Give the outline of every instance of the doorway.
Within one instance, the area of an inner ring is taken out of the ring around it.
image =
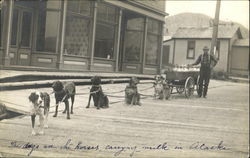
[[[168,45],[163,45],[163,49],[162,60],[162,64],[163,66],[167,66],[169,64],[169,60],[170,46]]]
[[[27,7],[27,5],[25,5],[23,1],[15,1],[12,19],[11,39],[10,54],[11,61],[11,65],[21,65],[25,66],[26,65],[30,65],[31,45],[32,45],[31,41],[32,37],[33,25],[33,16],[34,12],[32,7]]]

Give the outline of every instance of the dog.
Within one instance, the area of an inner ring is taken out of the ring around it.
[[[157,99],[157,98],[159,99],[166,100],[164,99],[168,100],[170,97],[170,88],[167,83],[165,78],[161,75],[157,75],[155,76],[154,89],[154,98]]]
[[[44,92],[32,92],[29,97],[29,101],[32,103],[31,108],[31,113],[32,131],[31,135],[36,135],[35,128],[34,130],[35,124],[35,118],[37,114],[39,117],[40,126],[40,130],[39,134],[44,134],[44,128],[48,128],[48,117],[50,105],[50,97],[48,93]]]
[[[135,77],[131,77],[130,82],[129,80],[129,85],[126,86],[125,91],[125,102],[126,104],[135,105],[141,105],[140,100],[140,95],[138,91],[137,85],[139,82],[139,80]]]
[[[53,117],[57,117],[59,103],[62,102],[66,103],[65,104],[65,108],[63,112],[64,113],[68,112],[67,113],[67,119],[70,119],[70,113],[73,114],[73,107],[75,98],[76,88],[74,83],[72,82],[64,82],[64,83],[60,81],[56,81],[52,84],[52,88],[55,95],[56,104],[55,115],[54,113]],[[71,110],[70,112],[69,105],[69,97],[71,100]]]
[[[103,108],[108,108],[109,106],[109,101],[108,97],[104,94],[101,86],[101,78],[99,76],[95,76],[91,78],[91,81],[92,85],[90,91],[89,99],[88,104],[86,107],[87,108],[91,107],[90,106],[91,98],[93,97],[94,106],[98,109]]]

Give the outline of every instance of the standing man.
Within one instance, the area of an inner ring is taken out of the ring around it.
[[[208,87],[211,73],[212,68],[217,64],[217,60],[213,56],[208,53],[209,49],[206,45],[203,49],[203,51],[204,53],[199,56],[195,63],[191,64],[193,67],[193,65],[197,65],[201,63],[200,71],[199,86],[198,93],[199,97],[201,97],[203,93],[203,97],[206,98],[207,94]],[[204,84],[204,89],[203,87]],[[189,64],[188,66],[190,66]],[[214,62],[211,62],[212,61]],[[204,82],[206,83],[203,83]]]

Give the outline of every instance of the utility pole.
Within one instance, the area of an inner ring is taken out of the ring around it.
[[[216,6],[215,17],[213,21],[213,31],[211,44],[210,53],[211,55],[215,56],[216,50],[217,41],[218,33],[219,18],[220,8],[221,0],[217,0]]]

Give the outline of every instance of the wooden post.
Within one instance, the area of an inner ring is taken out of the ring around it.
[[[161,29],[161,36],[159,38],[159,47],[158,45],[159,51],[158,50],[159,54],[158,52],[157,56],[159,63],[158,73],[160,74],[161,73],[162,65],[163,51],[163,39],[164,33],[163,28],[164,30],[163,25],[163,24],[162,22]]]
[[[94,5],[94,10],[93,17],[92,26],[93,24],[92,29],[93,29],[92,32],[91,40],[90,53],[89,69],[91,71],[93,68],[93,63],[94,53],[95,43],[96,27],[97,11],[97,3],[95,0]]]
[[[120,53],[119,55],[120,47],[120,39],[121,27],[122,13],[122,9],[120,9],[119,12],[117,31],[117,35],[115,40],[116,40],[115,44],[116,50],[115,49],[116,57],[115,72],[118,72],[119,70],[119,57]]]
[[[144,68],[146,64],[145,61],[146,63],[146,58],[145,60],[146,56],[146,51],[147,37],[147,31],[148,17],[146,17],[144,27],[144,31],[143,42],[142,57],[142,62],[141,67],[142,65],[141,71],[142,75],[144,72]]]
[[[62,25],[61,40],[60,50],[58,66],[59,69],[62,69],[63,63],[64,48],[65,34],[66,24],[67,8],[67,0],[64,0],[63,6],[63,10]]]
[[[212,39],[211,43],[210,54],[215,55],[216,50],[216,46],[218,33],[219,17],[220,9],[221,0],[217,0],[216,6],[215,17],[213,21],[213,30]]]

